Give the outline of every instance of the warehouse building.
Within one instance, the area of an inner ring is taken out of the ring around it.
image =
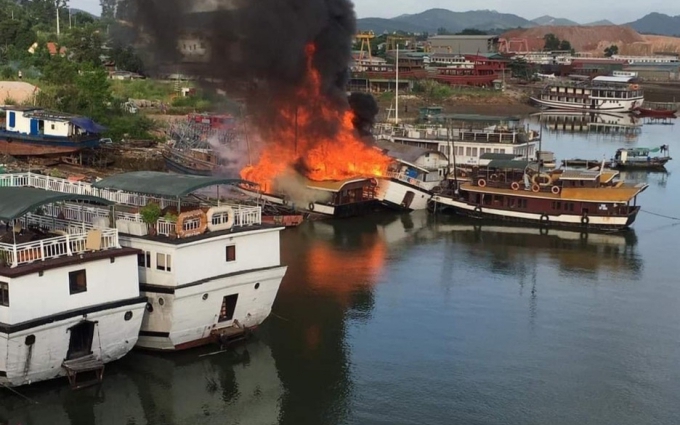
[[[467,54],[474,54],[497,53],[499,45],[499,37],[494,35],[439,35],[431,36],[428,40],[431,53]]]

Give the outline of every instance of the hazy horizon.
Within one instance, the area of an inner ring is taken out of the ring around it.
[[[355,10],[358,18],[376,17],[383,18],[391,18],[404,14],[416,14],[432,8],[441,8],[459,12],[474,10],[494,10],[500,13],[511,13],[530,20],[541,16],[548,15],[558,18],[566,18],[582,24],[606,19],[616,24],[621,24],[634,21],[654,11],[672,16],[680,15],[680,2],[675,4],[667,1],[651,0],[643,3],[637,2],[632,2],[628,5],[620,1],[604,0],[594,4],[584,0],[573,0],[577,3],[568,2],[552,4],[537,0],[529,0],[512,6],[507,2],[496,0],[487,1],[482,4],[476,1],[466,0],[455,2],[448,0],[402,0],[396,4],[391,4],[386,8],[383,0],[354,0]],[[71,0],[69,6],[99,15],[101,11],[99,0]]]

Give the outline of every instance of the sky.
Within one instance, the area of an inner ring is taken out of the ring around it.
[[[511,2],[506,0],[487,0],[483,2],[475,0],[401,0],[397,1],[373,0],[354,0],[356,13],[359,18],[368,17],[378,17],[389,18],[408,13],[418,13],[431,8],[441,8],[457,11],[463,11],[484,9],[493,10],[504,13],[512,13],[528,19],[532,19],[545,15],[570,19],[580,23],[587,23],[599,20],[606,19],[618,24],[634,21],[647,14],[653,12],[665,13],[672,16],[680,15],[680,1],[658,0],[647,0],[642,2],[630,0],[600,0],[596,2],[589,0],[574,0],[563,2],[559,2],[540,0],[515,0]],[[99,0],[70,0],[71,7],[78,8],[98,15],[101,11]]]

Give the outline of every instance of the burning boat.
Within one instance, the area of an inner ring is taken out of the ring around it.
[[[376,144],[382,149],[385,154],[393,158],[393,162],[390,166],[386,176],[378,178],[377,198],[386,206],[393,209],[409,211],[426,209],[433,190],[447,177],[449,163],[447,157],[441,151],[395,143],[385,140],[377,140]]]
[[[78,116],[31,107],[11,107],[5,108],[6,118],[5,125],[0,128],[0,153],[13,156],[49,156],[73,154],[82,150],[99,146],[101,135],[106,129],[87,117]]]
[[[630,227],[635,220],[640,208],[637,204],[637,196],[648,188],[648,184],[641,183],[634,186],[615,180],[619,172],[604,169],[604,164],[597,170],[580,171],[559,169],[544,173],[538,164],[520,160],[496,160],[476,170],[470,182],[462,183],[454,193],[434,195],[432,208],[441,211],[450,210],[460,215],[481,219],[533,224],[543,227],[565,227],[585,232],[595,230],[621,230]]]
[[[29,187],[0,187],[0,219],[4,222],[0,230],[0,386],[17,386],[67,376],[73,388],[101,382],[105,364],[125,356],[137,341],[147,301],[140,293],[136,249],[120,247],[118,229],[109,227],[109,207],[101,207],[102,214],[95,220],[76,219],[70,215],[50,214],[59,204],[68,203],[73,211],[83,212],[94,205],[110,205],[111,201],[90,195],[58,192]],[[3,175],[2,185],[27,183],[25,176]]]

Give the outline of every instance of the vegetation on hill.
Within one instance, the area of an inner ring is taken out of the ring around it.
[[[673,36],[680,36],[680,15],[676,16],[671,16],[659,13],[651,13],[643,17],[626,25],[631,27],[637,31],[644,34],[651,34]]]
[[[128,90],[120,90],[124,82],[113,82],[103,64],[114,62],[119,69],[135,72],[143,72],[143,63],[131,47],[122,45],[109,38],[107,31],[112,22],[111,17],[101,20],[86,13],[69,13],[68,0],[27,0],[19,2],[12,0],[0,0],[0,76],[6,80],[24,80],[39,87],[40,91],[34,105],[69,113],[89,116],[108,128],[107,136],[114,139],[129,138],[149,138],[154,122],[140,114],[129,114],[122,106],[133,93]],[[57,7],[59,11],[59,33],[57,33]],[[132,85],[140,83],[128,82]]]

